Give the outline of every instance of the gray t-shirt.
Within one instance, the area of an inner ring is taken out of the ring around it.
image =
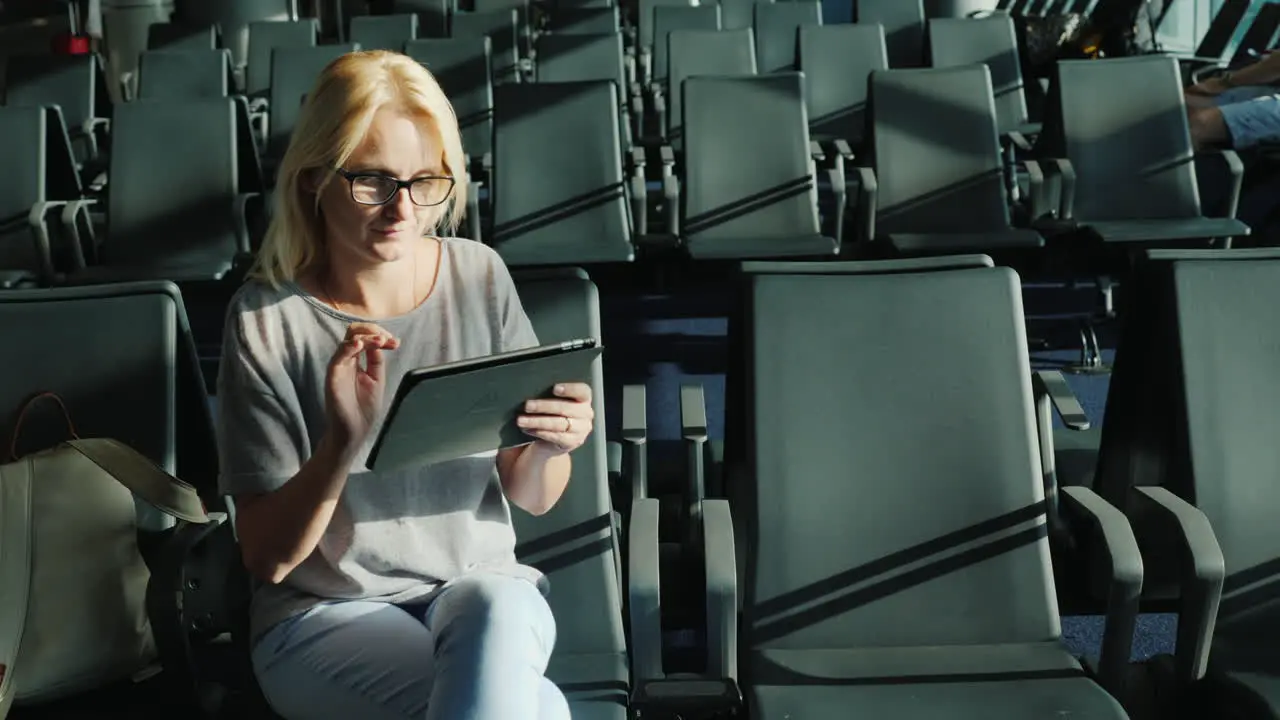
[[[364,466],[381,421],[357,456],[332,520],[314,552],[279,585],[256,584],[252,603],[251,634],[255,639],[275,624],[324,601],[371,598],[399,604],[424,599],[444,582],[478,569],[513,574],[543,585],[540,573],[516,562],[510,510],[497,476],[495,451],[416,469],[374,473]],[[328,363],[350,323],[363,320],[334,310],[292,283],[275,290],[257,281],[244,285],[233,298],[228,313],[218,386],[218,427],[221,471],[220,490],[224,495],[273,492],[299,471],[326,430],[324,382]],[[519,300],[512,278],[496,252],[481,243],[459,239],[442,239],[438,277],[429,298],[411,312],[376,323],[401,340],[401,348],[385,353],[388,384],[382,415],[384,419],[400,379],[407,370],[538,345],[537,338]]]

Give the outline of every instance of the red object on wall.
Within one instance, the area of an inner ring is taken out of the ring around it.
[[[90,38],[87,36],[79,36],[66,34],[54,37],[52,50],[55,54],[70,55],[83,55],[90,53]]]

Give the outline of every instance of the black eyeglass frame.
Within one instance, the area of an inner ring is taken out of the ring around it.
[[[381,173],[361,172],[352,172],[336,166],[334,171],[348,181],[350,194],[353,201],[359,204],[369,206],[380,206],[388,203],[397,196],[402,189],[407,189],[412,203],[420,207],[433,207],[445,203],[451,196],[456,185],[456,179],[451,176],[421,176],[408,180],[401,180]],[[395,188],[382,202],[365,202],[356,198],[354,190],[355,181],[362,178],[372,178],[390,182],[395,184]],[[434,203],[420,203],[416,201],[412,192],[412,186],[418,182],[430,180],[447,180],[449,185],[441,200]]]

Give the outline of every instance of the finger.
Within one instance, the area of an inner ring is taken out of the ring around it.
[[[360,338],[351,338],[341,343],[331,359],[330,366],[336,366],[352,360],[362,351],[365,342]]]
[[[589,419],[594,417],[594,411],[590,404],[578,401],[547,399],[535,399],[526,401],[525,412],[536,414]]]
[[[386,348],[388,344],[393,344],[398,345],[398,339],[376,324],[364,322],[351,323],[347,328],[346,335],[347,339],[358,337],[374,339],[382,346]]]
[[[517,426],[523,429],[552,432],[568,435],[580,435],[589,433],[592,427],[590,419],[576,418],[571,419],[564,416],[548,415],[520,415],[517,419]],[[571,430],[566,432],[567,423]]]
[[[366,362],[366,372],[371,378],[377,382],[381,382],[385,376],[385,365],[381,347],[371,346],[366,348],[365,352]]]
[[[578,438],[572,434],[548,431],[530,430],[525,430],[526,434],[531,437],[541,440],[562,449],[574,448],[580,444]]]
[[[592,396],[592,389],[590,385],[585,383],[559,383],[553,389],[553,394],[557,396],[581,402],[587,402],[591,400]]]

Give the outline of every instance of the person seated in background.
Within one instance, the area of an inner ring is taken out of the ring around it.
[[[1280,142],[1280,89],[1272,84],[1280,82],[1280,52],[1270,52],[1253,64],[1217,75],[1185,89],[1191,136],[1196,149],[1225,146],[1241,151],[1261,144]]]
[[[228,309],[218,383],[220,491],[233,498],[235,525],[245,565],[255,579],[250,626],[253,671],[270,706],[288,720],[569,720],[566,697],[545,675],[557,632],[541,574],[517,561],[509,503],[538,515],[555,505],[569,481],[571,452],[582,445],[593,428],[590,385],[561,383],[550,398],[530,400],[517,422],[530,435],[528,444],[401,471],[367,471],[365,461],[393,398],[385,389],[412,369],[534,346],[538,343],[511,276],[496,252],[482,243],[448,237],[462,219],[468,185],[458,123],[448,100],[428,70],[402,54],[372,50],[344,55],[324,69],[307,99],[280,167],[274,216],[250,280],[237,291]]]

